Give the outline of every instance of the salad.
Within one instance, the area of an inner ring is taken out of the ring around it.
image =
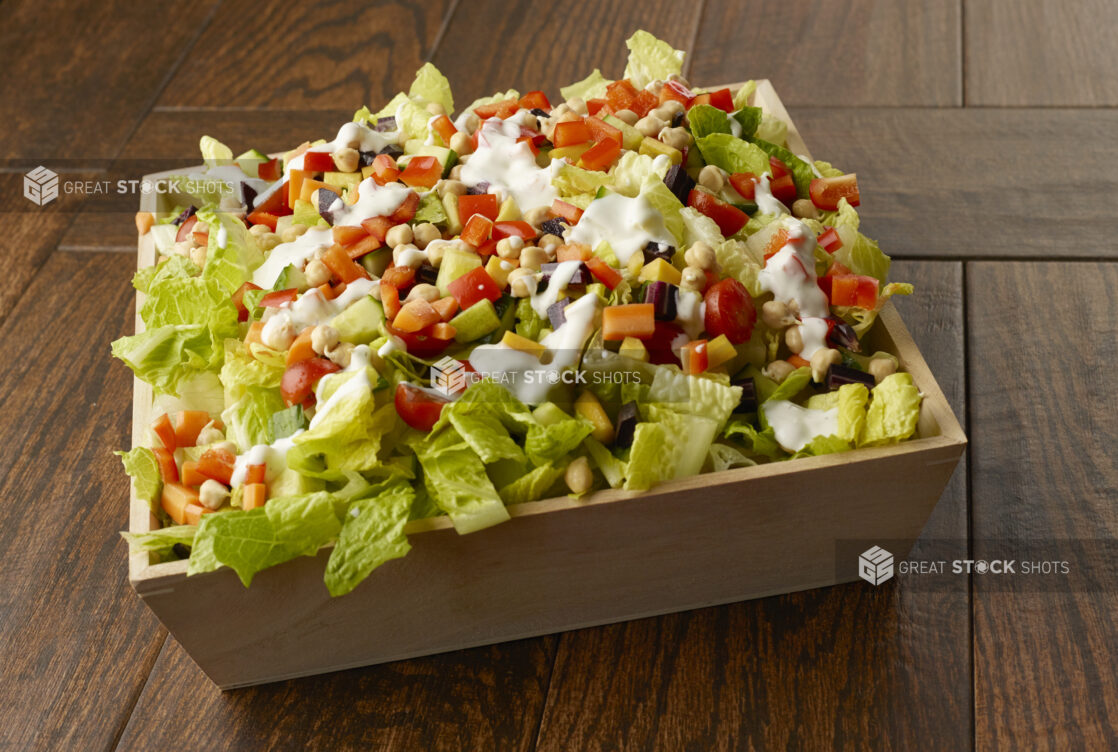
[[[168,560],[189,557],[188,574],[230,566],[247,585],[261,569],[332,546],[324,578],[331,595],[347,593],[384,562],[408,553],[407,523],[444,514],[462,535],[507,521],[509,505],[607,488],[643,490],[672,478],[902,441],[915,433],[922,396],[891,354],[865,352],[860,341],[889,297],[913,288],[888,281],[889,258],[859,230],[857,177],[788,150],[786,124],[750,104],[754,85],[704,91],[681,78],[683,53],[641,30],[628,39],[629,61],[621,79],[609,80],[599,71],[563,89],[558,105],[543,91],[495,93],[456,110],[447,79],[428,63],[411,86],[375,112],[364,107],[328,141],[307,142],[276,158],[252,150],[239,156],[209,136],[200,141],[204,160],[174,210],[137,215],[138,229],[157,249],[157,263],[136,273],[144,330],[113,342],[113,353],[154,389],[153,424],[134,450],[120,453],[138,497],[148,502],[163,527],[148,533],[126,535],[132,547]]]

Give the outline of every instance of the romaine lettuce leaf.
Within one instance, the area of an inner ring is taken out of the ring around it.
[[[645,182],[652,176],[655,181],[662,181],[670,165],[663,161],[657,166],[656,161],[650,156],[631,151],[624,151],[620,159],[609,171],[609,177],[616,192],[631,198],[637,196]]]
[[[745,82],[733,94],[732,101],[734,109],[740,109],[749,105],[749,100],[751,96],[756,89],[757,85],[755,80],[750,80]]]
[[[157,554],[161,560],[171,560],[172,556],[172,549],[177,545],[181,544],[187,546],[192,546],[198,527],[194,525],[173,525],[144,533],[136,533],[122,532],[121,536],[127,541],[130,555],[141,552],[149,552]]]
[[[667,81],[672,74],[680,74],[684,57],[684,51],[674,49],[671,45],[642,30],[638,30],[625,42],[630,52],[624,75],[639,89],[643,89],[654,80]]]
[[[537,500],[545,497],[547,493],[558,481],[564,477],[566,463],[548,463],[536,467],[500,489],[499,494],[505,504],[514,504]]]
[[[667,367],[658,367],[649,390],[648,398],[653,405],[660,405],[680,412],[703,416],[714,421],[717,431],[721,429],[741,399],[742,387],[721,383],[711,378],[689,375]]]
[[[719,167],[731,173],[749,172],[759,175],[769,171],[769,161],[767,153],[755,144],[738,138],[726,132],[710,134],[697,139],[696,142],[705,162]]]
[[[737,417],[729,420],[722,434],[728,438],[738,438],[756,454],[773,459],[780,459],[788,456],[775,440],[774,431],[770,428],[760,431],[744,418]]]
[[[862,441],[862,446],[872,446],[895,443],[911,436],[915,431],[919,418],[922,398],[909,373],[894,373],[884,379],[873,388]]]
[[[377,406],[374,392],[367,388],[352,388],[350,381],[360,377],[358,372],[344,373],[333,376],[327,386],[333,390],[346,389],[345,398],[335,401],[327,412],[323,412],[329,399],[326,393],[320,394],[319,412],[307,430],[292,439],[293,445],[287,455],[287,466],[305,475],[327,479],[341,479],[346,471],[369,471],[379,464],[378,456],[384,435],[393,429],[398,421],[393,402]],[[374,383],[377,377],[374,371],[365,375]]]
[[[672,234],[678,248],[683,241],[685,229],[681,213],[684,208],[678,199],[656,175],[652,174],[647,177],[640,193],[663,217],[665,228]]]
[[[350,592],[376,568],[387,561],[405,556],[411,548],[404,533],[415,498],[415,492],[409,483],[397,480],[387,483],[375,496],[352,501],[344,513],[342,527],[327,564],[324,579],[331,596],[339,596]]]
[[[786,148],[756,135],[751,141],[769,155],[777,158],[784,162],[791,172],[799,197],[808,197],[810,182],[816,177],[811,165],[801,159]],[[771,172],[766,158],[765,172]]]
[[[162,478],[158,461],[151,449],[140,446],[127,452],[119,451],[115,453],[121,458],[125,471],[131,478],[133,487],[137,498],[148,503],[154,514],[159,512],[160,504],[160,495],[162,487]]]
[[[431,63],[427,62],[416,72],[416,76],[409,90],[409,98],[422,104],[436,103],[441,104],[447,114],[454,112],[452,92],[449,82],[445,76]]]
[[[691,133],[694,139],[698,140],[708,135],[716,133],[729,134],[733,133],[727,113],[720,109],[707,104],[698,104],[690,108],[687,113],[687,119]]]
[[[607,85],[612,82],[603,76],[600,70],[596,68],[589,76],[582,80],[560,88],[560,92],[565,101],[577,97],[586,100],[593,98],[600,98],[605,95]]]
[[[508,520],[509,516],[503,502],[486,474],[484,465],[473,450],[451,426],[433,432],[413,447],[423,469],[424,481],[428,492],[438,508],[449,516],[456,530],[461,534],[474,532]]]
[[[710,446],[709,455],[712,471],[719,472],[737,467],[744,467],[756,465],[757,463],[732,446],[716,442]]]
[[[205,208],[198,212],[199,221],[209,226],[206,262],[201,275],[203,279],[214,280],[230,295],[252,278],[252,272],[263,263],[264,256],[244,224],[227,213]]]
[[[221,414],[225,429],[226,438],[234,443],[243,452],[258,444],[268,444],[272,442],[271,427],[272,416],[286,407],[278,389],[273,388],[257,387],[247,387],[238,399],[230,404]]]
[[[200,150],[207,167],[214,167],[229,163],[234,157],[232,150],[221,142],[207,135],[203,135],[200,140]]]

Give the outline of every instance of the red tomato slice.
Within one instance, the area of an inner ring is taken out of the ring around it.
[[[244,293],[250,290],[258,290],[262,288],[251,282],[246,281],[242,285],[231,297],[238,311],[238,320],[242,322],[247,321],[248,317],[248,311],[243,302]]]
[[[744,199],[751,200],[755,199],[755,189],[757,180],[757,176],[752,173],[734,173],[729,176],[729,180],[734,188]]]
[[[787,174],[775,179],[770,182],[770,190],[774,198],[780,201],[789,207],[797,200],[798,194],[791,174]]]
[[[429,432],[438,420],[444,407],[449,401],[402,381],[397,387],[394,398],[396,410],[401,419],[411,427],[422,432]]]
[[[331,361],[323,358],[310,358],[296,363],[287,368],[283,375],[281,382],[281,393],[287,405],[302,404],[312,393],[315,385],[323,376],[341,370],[339,366]]]
[[[837,210],[840,199],[845,198],[851,206],[859,206],[860,198],[856,174],[852,173],[830,178],[818,178],[811,181],[809,191],[812,202],[820,209],[829,210]]]
[[[724,335],[734,344],[740,344],[749,340],[757,317],[752,298],[742,284],[735,279],[727,278],[708,288],[705,297],[706,308],[705,319],[705,329],[713,336]]]
[[[776,157],[771,156],[769,161],[773,180],[783,177],[790,174],[790,171],[783,161]]]
[[[428,330],[412,333],[402,331],[386,323],[386,329],[388,333],[400,339],[406,347],[408,353],[419,358],[431,358],[441,353],[454,341],[433,337]]]
[[[688,205],[694,208],[714,221],[719,226],[721,233],[728,238],[739,230],[748,222],[749,218],[747,214],[736,207],[703,191],[692,189],[688,198]]]
[[[262,297],[258,304],[262,307],[279,307],[286,303],[292,302],[296,300],[298,293],[297,287],[271,292]]]

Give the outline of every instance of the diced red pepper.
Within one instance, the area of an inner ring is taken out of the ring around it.
[[[274,232],[276,228],[279,217],[279,215],[261,210],[256,210],[246,216],[251,225],[264,225]]]
[[[583,214],[583,209],[556,198],[551,205],[551,212],[558,217],[562,218],[572,225],[577,223]]]
[[[343,247],[334,244],[323,255],[322,260],[336,278],[345,283],[349,283],[357,279],[369,278],[368,272],[348,255]]]
[[[841,239],[834,227],[827,227],[817,238],[817,243],[829,253],[833,253],[842,247]]]
[[[387,233],[395,224],[387,217],[377,216],[362,221],[361,225],[370,236],[375,238],[382,243],[384,243]]]
[[[659,100],[658,96],[646,90],[640,90],[628,107],[640,117],[644,117],[652,110],[659,106]]]
[[[308,151],[303,154],[303,165],[302,170],[310,172],[331,172],[337,170],[333,157],[329,152],[321,151]]]
[[[434,186],[442,176],[442,166],[435,157],[427,156],[413,156],[404,171],[400,173],[399,180],[410,187],[422,187],[429,188]]]
[[[708,366],[708,362],[707,340],[694,340],[685,344],[681,350],[680,355],[682,368],[683,372],[690,375],[697,375],[706,371]]]
[[[440,137],[445,145],[449,146],[451,137],[458,132],[452,121],[445,115],[440,115],[432,122],[431,127]]]
[[[273,158],[266,162],[261,163],[258,168],[258,178],[262,180],[273,182],[279,179],[282,174],[279,162],[279,158]]]
[[[196,445],[197,439],[203,428],[212,421],[208,412],[197,410],[182,410],[175,413],[172,417],[172,423],[174,427],[176,448],[192,447]]]
[[[550,111],[552,107],[546,95],[543,91],[536,90],[527,93],[520,98],[518,102],[519,108],[528,110],[539,109],[546,111]]]
[[[469,218],[475,214],[480,214],[492,221],[496,221],[499,211],[499,205],[495,194],[483,193],[485,194],[467,194],[459,196],[458,200],[459,218],[463,224],[467,222]]]
[[[830,178],[818,178],[811,181],[809,191],[811,199],[815,206],[821,209],[830,211],[837,209],[841,199],[845,198],[850,206],[860,206],[860,197],[856,174],[851,173]]]
[[[163,414],[151,424],[151,428],[166,449],[173,452],[177,447],[177,441],[173,426],[169,415]]]
[[[579,160],[578,165],[584,169],[602,171],[608,170],[621,154],[621,143],[608,138],[598,142],[584,153]]]
[[[796,187],[791,174],[787,174],[783,176],[770,181],[770,190],[774,198],[780,201],[787,206],[791,206],[796,201],[798,196]]]
[[[592,140],[591,131],[583,120],[576,120],[557,123],[554,129],[552,140],[556,148],[585,143]]]
[[[583,120],[589,130],[594,141],[599,142],[606,139],[614,140],[620,146],[623,142],[623,136],[621,130],[613,126],[594,116],[590,116]]]
[[[609,105],[607,100],[603,98],[593,98],[586,100],[588,115],[596,116],[602,113],[608,114],[610,111]]]
[[[460,239],[464,242],[476,248],[481,247],[491,236],[494,226],[494,222],[487,217],[479,213],[470,216],[460,234]]]
[[[403,341],[409,354],[421,358],[431,358],[441,353],[450,345],[453,340],[439,339],[426,332],[409,333],[401,331],[390,324],[386,324],[387,332]]]
[[[381,279],[381,284],[389,284],[399,291],[407,288],[413,285],[415,280],[415,269],[409,266],[395,266],[386,269]]]
[[[374,158],[372,166],[372,176],[377,184],[384,185],[397,181],[399,177],[400,172],[394,158],[387,154],[380,154]]]
[[[479,106],[474,108],[474,113],[481,119],[496,117],[504,120],[514,114],[519,108],[519,104],[517,99],[508,99]]]
[[[381,295],[381,300],[385,313],[386,317],[390,320],[394,319],[401,307],[398,289],[393,285],[382,281],[379,287]]]
[[[484,299],[494,301],[500,299],[502,293],[500,288],[482,267],[476,267],[470,271],[447,284],[447,290],[456,300],[461,310],[466,310],[479,301]]]
[[[612,268],[603,260],[597,257],[591,257],[584,262],[596,279],[612,291],[622,280],[622,276],[620,272]]]
[[[287,289],[271,292],[262,297],[258,304],[262,307],[279,307],[287,303],[295,302],[298,292],[298,288],[289,288]]]
[[[776,157],[770,156],[769,161],[771,172],[771,176],[773,180],[783,177],[790,174],[790,171],[783,161]]]
[[[244,483],[248,484],[255,483],[266,483],[267,464],[256,464],[247,466],[246,470]]]
[[[723,236],[728,237],[740,230],[749,220],[749,216],[736,207],[710,194],[697,189],[692,189],[688,197],[688,205],[694,208],[711,219],[718,225]]]
[[[715,107],[729,113],[734,110],[732,95],[728,88],[723,88],[710,93],[710,104]]]
[[[676,81],[667,81],[661,89],[659,96],[659,101],[662,104],[670,100],[678,101],[683,104],[685,109],[689,106],[694,96],[692,91],[682,84]]]
[[[418,194],[411,192],[397,209],[390,215],[389,219],[395,224],[409,222],[414,218],[419,202]]]
[[[291,213],[291,208],[287,205],[288,195],[287,186],[281,185],[273,190],[265,199],[254,207],[256,211],[269,213],[278,216],[283,216]]]
[[[615,113],[623,109],[630,109],[629,106],[638,94],[637,90],[628,79],[623,79],[607,85],[606,96],[607,103]]]
[[[831,277],[831,284],[830,303],[836,306],[854,306],[873,311],[876,306],[879,286],[879,281],[875,278],[862,275],[839,275]]]
[[[495,222],[492,234],[493,239],[500,240],[507,237],[516,236],[528,241],[535,240],[537,236],[537,232],[528,222],[517,220]]]
[[[751,200],[755,199],[755,192],[757,176],[752,173],[747,172],[745,173],[734,173],[730,174],[729,179],[733,187],[744,199]]]

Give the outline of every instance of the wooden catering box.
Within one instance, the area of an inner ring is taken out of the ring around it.
[[[230,569],[186,577],[187,561],[153,564],[145,553],[130,555],[130,584],[204,671],[222,690],[579,628],[826,586],[857,579],[857,561],[836,563],[836,545],[845,540],[915,541],[965,449],[966,437],[896,310],[889,304],[865,340],[867,349],[893,352],[925,397],[916,437],[901,444],[725,471],[669,482],[642,493],[606,490],[577,501],[564,497],[511,506],[510,522],[466,536],[456,534],[446,517],[412,522],[407,529],[412,550],[406,557],[385,563],[349,595],[331,599],[322,581],[328,550],[260,572],[247,590]],[[798,154],[809,153],[768,81],[760,81],[753,102],[789,123],[789,147]],[[132,440],[139,441],[150,421],[151,387],[136,379]],[[143,533],[159,525],[145,503],[131,496],[130,531]],[[149,234],[139,241],[139,267],[154,264],[155,252]]]

